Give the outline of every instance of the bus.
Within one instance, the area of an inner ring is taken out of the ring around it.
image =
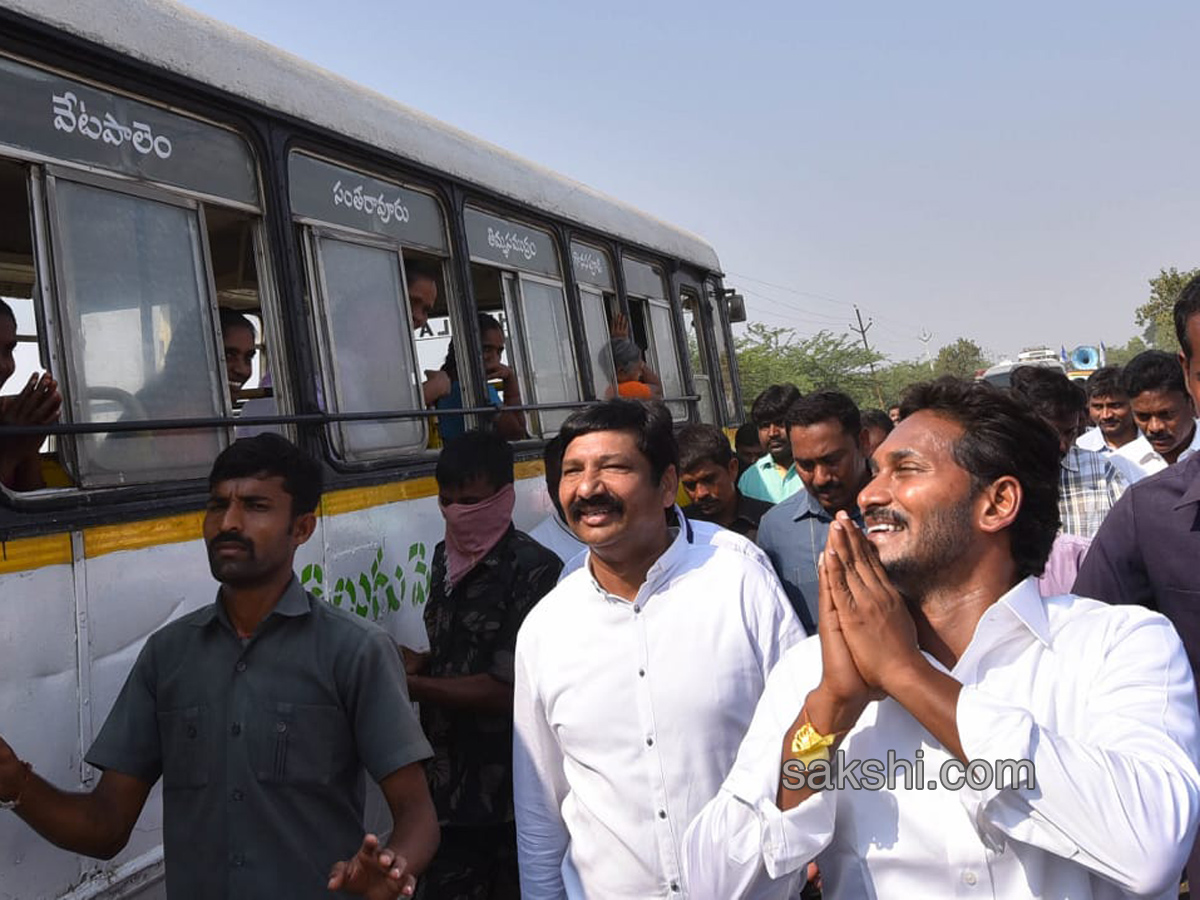
[[[530,528],[549,510],[541,467],[542,448],[572,410],[612,394],[611,327],[619,320],[661,379],[663,398],[677,422],[707,421],[729,429],[743,418],[730,321],[736,306],[712,247],[695,236],[172,3],[150,0],[0,0],[0,294],[17,317],[17,367],[6,394],[37,370],[52,371],[64,398],[61,421],[48,429],[40,457],[44,488],[0,491],[0,733],[39,773],[65,789],[89,789],[98,776],[82,760],[148,633],[215,597],[200,531],[208,468],[217,452],[239,436],[271,428],[322,459],[327,484],[316,533],[298,556],[297,572],[312,593],[383,625],[399,644],[426,647],[422,615],[434,545],[443,533],[433,478],[441,422],[484,426],[495,417],[476,318],[484,312],[502,323],[505,361],[520,382],[517,527]],[[73,856],[46,844],[13,815],[0,815],[0,899],[157,896],[162,878],[161,788],[156,788],[126,850],[109,862]],[[231,387],[223,362],[221,319],[228,309],[250,319],[258,349],[250,380]],[[421,391],[426,374],[441,367],[453,344],[462,406],[430,410]],[[414,328],[406,273],[420,269],[436,281],[437,299],[427,321]],[[0,440],[31,433],[7,425]]]

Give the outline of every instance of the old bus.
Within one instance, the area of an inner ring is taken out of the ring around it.
[[[691,235],[171,3],[143,0],[0,0],[0,294],[16,313],[19,345],[10,395],[36,370],[52,371],[64,396],[63,416],[41,449],[45,488],[0,494],[0,732],[39,773],[65,789],[89,788],[98,775],[81,761],[148,633],[214,597],[200,532],[206,473],[215,454],[234,437],[267,427],[284,433],[324,460],[328,484],[315,537],[305,546],[297,567],[309,589],[380,623],[401,643],[424,645],[421,617],[433,548],[442,531],[431,474],[444,410],[425,409],[423,373],[439,368],[453,339],[463,397],[459,419],[482,425],[492,414],[475,317],[485,311],[503,322],[507,360],[519,378],[527,439],[519,441],[518,527],[530,527],[547,511],[540,450],[570,410],[611,392],[610,326],[619,315],[657,373],[675,419],[736,425],[741,407],[725,289],[715,251]],[[0,898],[134,896],[154,889],[162,874],[160,793],[156,789],[127,849],[110,863],[70,856],[44,842],[13,815],[0,815]],[[252,378],[232,393],[222,363],[220,310],[239,310],[254,323],[258,351]],[[439,295],[428,322],[413,330],[405,273],[416,266],[434,275]]]

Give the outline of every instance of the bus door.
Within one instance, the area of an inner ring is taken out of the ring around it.
[[[523,404],[549,408],[530,410],[527,429],[535,436],[546,438],[554,436],[572,410],[568,406],[579,403],[582,397],[559,256],[551,233],[469,207],[465,208],[465,222],[477,311],[494,315],[503,320],[508,358],[520,382]]]
[[[675,323],[670,301],[666,277],[660,266],[625,256],[621,259],[630,312],[632,337],[646,351],[646,362],[655,370],[662,384],[663,396],[675,422],[689,419],[686,384],[681,356],[677,347]]]

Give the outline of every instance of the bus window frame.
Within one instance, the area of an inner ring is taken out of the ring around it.
[[[697,333],[697,355],[701,363],[702,372],[698,373],[693,370],[691,374],[693,386],[701,398],[697,403],[697,413],[701,422],[706,421],[703,414],[706,401],[712,424],[723,425],[725,420],[721,388],[721,377],[719,368],[713,368],[711,327],[704,309],[705,303],[703,290],[692,280],[681,273],[675,282],[680,304],[680,315],[684,322],[685,347],[691,335],[687,327],[685,296],[694,298],[694,309],[691,314],[693,327]],[[689,353],[688,366],[692,366]],[[701,390],[701,379],[705,390]]]
[[[329,289],[322,255],[319,250],[319,239],[324,238],[390,252],[397,258],[400,277],[401,320],[408,323],[407,339],[415,371],[418,358],[414,332],[412,328],[402,244],[378,235],[324,223],[304,225],[304,264],[310,287],[309,297],[314,347],[317,353],[316,366],[325,400],[326,413],[345,413],[339,388],[340,378],[334,376],[340,369],[336,353],[330,343],[329,329],[330,317],[328,306]],[[411,417],[420,425],[422,437],[421,443],[408,446],[395,446],[353,455],[346,453],[342,428],[349,422],[331,421],[324,428],[324,437],[329,446],[331,461],[348,470],[371,468],[394,461],[398,458],[418,456],[429,447],[430,431],[420,389],[420,373],[414,371],[417,381],[415,416]],[[407,419],[367,420],[368,422],[412,421]],[[329,410],[331,398],[336,401],[336,408]]]
[[[459,219],[463,229],[463,243],[468,270],[471,265],[479,265],[500,273],[502,305],[509,323],[508,339],[512,339],[514,329],[519,329],[516,352],[510,351],[510,359],[521,362],[517,374],[522,392],[521,410],[532,415],[541,427],[540,409],[551,412],[563,409],[563,404],[530,402],[535,399],[526,352],[526,335],[519,310],[511,310],[505,282],[505,275],[513,275],[519,292],[521,279],[525,278],[556,287],[561,291],[571,339],[570,349],[573,365],[573,372],[578,398],[569,402],[575,410],[590,404],[579,364],[580,312],[573,308],[571,287],[577,285],[569,266],[569,240],[553,222],[531,219],[524,211],[516,213],[473,195],[465,198],[459,209]],[[543,273],[530,271],[514,265],[504,265],[490,259],[472,254],[465,231],[466,213],[470,209],[545,234],[554,250],[558,274],[557,279]],[[479,402],[487,406],[486,388],[488,381],[480,358],[471,362],[471,371],[476,372],[480,388]],[[523,445],[545,442],[551,438],[529,429],[527,420],[527,437],[516,443]],[[470,309],[473,323],[479,312],[472,283]]]
[[[672,410],[672,420],[678,426],[698,421],[698,395],[693,381],[687,354],[680,351],[683,330],[681,312],[677,307],[679,302],[674,289],[675,281],[673,268],[661,259],[622,248],[620,256],[619,279],[626,316],[630,313],[632,300],[637,300],[651,306],[667,307],[671,324],[672,340],[684,392],[681,396],[670,396],[664,387],[664,401],[670,410],[673,403],[683,404],[684,414],[677,417]],[[626,260],[657,269],[665,297],[652,297],[629,290],[624,265]],[[662,371],[653,324],[648,315],[645,326],[650,338],[647,352],[653,355],[657,374],[662,380]]]
[[[576,364],[585,397],[589,400],[605,400],[603,392],[599,391],[599,378],[597,374],[597,361],[592,358],[588,341],[587,323],[585,318],[583,294],[585,290],[600,297],[605,319],[606,341],[603,350],[607,347],[609,363],[611,368],[612,317],[617,314],[628,315],[628,310],[621,300],[621,282],[614,261],[619,258],[614,248],[610,247],[607,242],[586,234],[568,230],[565,241],[572,263],[570,273],[578,309],[578,334],[576,352]],[[612,285],[607,290],[602,286],[581,280],[574,275],[573,248],[575,243],[604,256],[612,274]],[[611,294],[614,308],[610,309],[605,299],[605,294]],[[615,371],[611,384],[615,392]],[[568,304],[569,312],[575,313]]]
[[[719,330],[727,358],[730,382],[727,386],[722,381],[722,403],[725,407],[725,421],[730,428],[744,423],[745,418],[741,388],[740,374],[737,367],[737,356],[731,324],[728,319],[727,307],[723,299],[723,283],[717,275],[709,275],[702,280],[702,289],[705,305],[713,316],[712,326],[715,333]],[[720,348],[713,347],[723,380],[725,368],[720,357]]]
[[[46,165],[44,169],[47,219],[46,248],[52,250],[55,245],[56,223],[60,222],[56,183],[64,181],[160,203],[193,212],[197,216],[199,265],[202,277],[196,286],[206,293],[210,340],[205,342],[210,392],[216,400],[217,416],[227,421],[228,425],[214,428],[223,447],[227,447],[233,440],[234,419],[231,399],[225,384],[218,304],[203,200],[162,186],[69,167]],[[82,423],[90,421],[79,417],[84,398],[79,395],[77,357],[72,351],[73,336],[68,335],[69,329],[60,326],[56,335],[62,352],[57,378],[64,387],[63,418],[67,423]],[[178,476],[127,480],[119,477],[111,481],[83,482],[77,439],[73,436],[69,441],[59,440],[58,450],[60,459],[79,491],[89,491],[132,484],[157,485],[176,484],[185,479]],[[52,252],[53,290],[45,292],[47,307],[60,311],[59,324],[70,321],[72,309],[62,289],[66,282],[62,254]],[[154,432],[152,424],[146,431]]]

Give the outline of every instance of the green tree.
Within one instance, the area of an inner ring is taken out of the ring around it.
[[[991,363],[980,345],[968,338],[960,338],[951,344],[944,346],[940,349],[934,362],[934,374],[938,376],[947,375],[965,379],[972,379],[980,369],[987,368]]]
[[[1107,365],[1114,366],[1123,366],[1139,353],[1149,348],[1145,341],[1140,337],[1131,337],[1124,345],[1106,348],[1105,356]]]
[[[744,397],[748,408],[758,394],[770,384],[793,383],[804,393],[823,388],[832,388],[846,392],[860,404],[877,405],[876,392],[871,377],[870,366],[883,360],[882,356],[866,349],[848,334],[835,335],[827,330],[800,340],[793,329],[774,327],[752,322],[748,324],[746,333],[734,340]]]
[[[1149,279],[1150,298],[1135,311],[1135,318],[1138,325],[1145,329],[1144,334],[1148,345],[1174,353],[1179,349],[1174,330],[1172,313],[1174,304],[1183,287],[1194,277],[1200,273],[1200,268],[1181,272],[1174,268],[1160,270],[1159,276]]]

